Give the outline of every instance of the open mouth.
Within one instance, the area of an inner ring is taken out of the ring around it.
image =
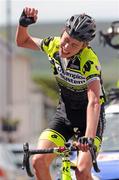
[[[67,52],[63,47],[62,50],[64,54],[69,54],[68,50]]]
[[[69,53],[71,52],[66,51],[62,48],[61,50],[62,54],[67,55],[71,54]]]
[[[70,54],[70,52],[65,50],[66,49],[60,48],[60,52],[59,50],[61,57],[68,57]]]

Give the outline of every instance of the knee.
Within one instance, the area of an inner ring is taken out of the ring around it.
[[[34,169],[41,169],[41,168],[46,166],[47,165],[48,167],[48,164],[46,164],[46,156],[42,155],[34,155],[32,159],[32,165]]]
[[[80,179],[81,178],[89,180],[91,176],[91,170],[90,172],[89,168],[85,167],[77,167],[76,171],[75,172],[77,179]]]

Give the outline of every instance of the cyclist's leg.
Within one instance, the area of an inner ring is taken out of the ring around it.
[[[38,155],[34,155],[32,159],[32,163],[34,168],[36,177],[37,177],[37,180],[44,180],[47,176],[47,180],[51,180],[50,172],[49,171],[50,165],[52,161],[56,156],[55,154],[36,154]],[[48,129],[44,130],[41,134],[39,138],[38,144],[38,148],[42,149],[43,148],[52,148],[58,146],[63,146],[65,142],[65,138],[59,133],[56,131],[52,129]]]
[[[62,103],[59,107],[58,105],[58,109],[54,117],[51,121],[49,125],[49,129],[46,129],[41,135],[39,139],[38,146],[38,148],[49,148],[59,146],[63,146],[66,141],[73,135],[73,133],[70,129],[70,123],[68,122],[67,121],[64,106]],[[49,171],[49,167],[52,161],[56,156],[57,155],[51,154],[43,154],[39,155],[34,155],[32,162],[34,167],[36,176],[37,176],[37,180],[44,180],[47,176],[47,180],[51,180],[51,179]]]
[[[47,180],[51,180],[50,171],[49,172],[49,167],[52,161],[55,157],[57,155],[53,154],[46,154],[48,155],[42,154],[36,154],[38,155],[34,155],[32,159],[32,162],[35,174],[37,180],[44,180],[47,176]],[[50,148],[56,147],[56,145],[50,141],[48,140],[39,140],[37,148],[38,147],[39,149]]]
[[[92,163],[91,156],[89,152],[80,152],[79,155],[77,162],[77,168],[75,172],[77,180],[80,180],[78,179],[83,180],[92,180],[91,173]]]
[[[88,152],[80,152],[79,155],[77,163],[76,175],[77,179],[83,180],[87,179],[85,180],[92,180],[91,173],[92,163],[91,154]],[[102,138],[102,136],[104,128],[105,123],[104,118],[105,120],[104,116],[104,112],[103,109],[104,111],[103,107],[101,110],[100,117],[98,125],[97,132],[96,136],[94,140],[94,144],[95,144],[97,148],[96,152],[98,155],[98,153],[100,149]]]
[[[77,180],[79,179],[82,180],[86,180],[84,179],[88,180],[92,180],[91,172],[92,164],[92,160],[91,155],[89,151],[87,152],[81,152],[83,151],[79,152],[78,160],[77,161],[77,165],[76,174]],[[94,140],[94,144],[96,145],[97,149],[97,154],[100,148],[101,140],[97,135]]]

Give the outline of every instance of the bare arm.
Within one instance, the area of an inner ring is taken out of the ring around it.
[[[19,26],[17,27],[16,36],[16,44],[20,47],[27,48],[35,50],[39,50],[40,48],[41,47],[37,47],[39,46],[37,45],[40,40],[41,39],[35,38],[29,35],[28,30],[28,28],[26,27]]]
[[[88,100],[89,100],[87,108],[87,124],[85,136],[88,137],[94,138],[96,136],[97,126],[99,121],[100,111],[100,101],[99,103],[100,99],[100,81],[98,80],[94,80],[96,81],[92,81],[88,86]]]
[[[39,50],[40,48],[39,46],[38,48],[39,41],[41,41],[40,39],[32,37],[28,32],[28,27],[26,26],[27,27],[20,25],[18,25],[16,33],[16,44],[21,47],[28,48],[35,50]],[[31,18],[35,21],[32,23],[35,23],[37,19],[37,17],[38,11],[33,8],[32,9],[30,8],[25,8],[24,11],[26,18]]]

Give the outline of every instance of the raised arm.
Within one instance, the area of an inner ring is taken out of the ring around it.
[[[28,32],[28,26],[36,22],[37,18],[38,10],[37,10],[33,8],[28,8],[26,7],[23,11],[20,18],[18,28],[17,26],[16,37],[16,43],[19,47],[30,48],[28,49],[38,50],[41,48],[37,46],[39,45],[37,44],[41,44],[38,42],[42,40],[31,36]]]

